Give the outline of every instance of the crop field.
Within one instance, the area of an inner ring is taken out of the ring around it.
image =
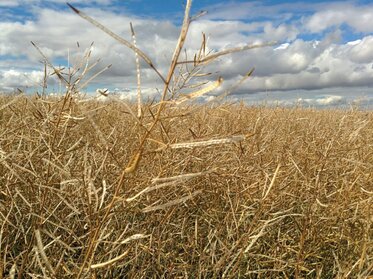
[[[0,94],[0,278],[338,278],[373,278],[373,111],[353,108],[319,110],[300,106],[284,107],[249,106],[243,102],[229,103],[225,98],[254,73],[253,67],[222,94],[214,92],[223,82],[223,78],[213,78],[203,69],[218,57],[255,48],[273,46],[274,42],[241,46],[214,52],[208,50],[204,33],[199,51],[191,59],[183,49],[190,23],[204,14],[189,16],[191,2],[187,0],[179,38],[166,75],[157,68],[150,58],[136,46],[136,35],[131,24],[132,42],[127,41],[69,4],[73,11],[133,51],[136,58],[137,102],[130,102],[111,96],[107,90],[97,91],[105,101],[92,97],[87,98],[81,95],[93,79],[111,66],[95,71],[98,61],[92,63],[90,49],[71,67],[55,67],[37,44],[32,43],[43,59],[44,79],[35,94]],[[141,93],[141,77],[140,60],[157,75],[162,85],[156,99],[145,101]],[[54,96],[48,95],[48,80],[52,75],[65,90]],[[204,104],[197,100],[213,92]]]
[[[3,96],[0,100],[0,141],[1,239],[2,276],[13,278],[107,278],[319,278],[365,278],[373,272],[372,216],[373,174],[373,113],[353,110],[327,110],[248,107],[242,104],[198,105],[169,107],[147,139],[136,166],[131,161],[156,112],[156,105],[148,104],[140,124],[128,111],[129,107],[121,102],[81,102],[74,100]]]

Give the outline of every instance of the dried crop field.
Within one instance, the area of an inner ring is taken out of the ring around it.
[[[129,112],[129,107],[120,101],[103,103],[94,101],[82,102],[73,98],[47,99],[32,97],[1,96],[0,101],[0,234],[1,278],[260,278],[366,278],[373,273],[373,202],[373,112],[350,110],[319,110],[300,108],[282,108],[248,107],[243,104],[198,105],[182,106],[169,104],[138,153],[138,147],[153,122],[158,104],[145,104],[140,123]]]
[[[191,57],[184,47],[190,24],[205,14],[190,16],[191,0],[187,0],[180,34],[167,71],[158,69],[151,58],[136,46],[136,35],[131,23],[132,42],[128,41],[70,4],[72,11],[95,26],[115,40],[133,51],[136,59],[137,87],[137,103],[131,103],[112,97],[107,90],[98,90],[106,102],[83,98],[81,94],[93,79],[112,65],[97,71],[99,60],[91,61],[91,47],[68,67],[55,67],[37,44],[32,43],[43,59],[44,77],[35,95],[0,95],[0,278],[274,278],[368,278],[373,275],[373,111],[345,110],[319,110],[299,107],[289,108],[249,107],[242,103],[226,103],[222,101],[253,74],[253,68],[220,94],[215,91],[223,82],[223,77],[214,77],[205,67],[225,55],[274,45],[275,42],[252,44],[215,51],[208,49],[206,35],[202,34],[201,48]],[[143,64],[157,76],[162,88],[153,101],[145,102],[141,92],[141,68]],[[65,91],[54,97],[48,97],[48,79],[53,76]],[[211,93],[207,103],[197,105],[197,99]]]

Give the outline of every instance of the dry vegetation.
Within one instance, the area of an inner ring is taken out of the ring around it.
[[[109,98],[108,102],[82,99],[78,93],[90,80],[85,76],[98,62],[90,63],[90,51],[86,52],[76,68],[56,69],[34,43],[45,62],[45,76],[41,92],[32,97],[0,95],[0,239],[0,278],[306,278],[366,278],[373,275],[373,206],[373,115],[372,111],[344,110],[325,110],[248,107],[243,104],[216,104],[194,105],[189,102],[215,89],[224,81],[220,78],[207,84],[198,78],[207,76],[201,71],[203,66],[222,55],[266,45],[250,45],[214,53],[208,53],[204,35],[200,50],[192,60],[180,58],[190,22],[196,19],[189,16],[191,1],[187,1],[184,24],[166,77],[161,74],[147,55],[136,47],[134,31],[132,27],[133,44],[116,35],[94,20],[72,7],[75,12],[136,52],[139,90],[137,105]],[[158,100],[148,103],[141,102],[139,57],[157,74],[164,85]],[[49,75],[55,75],[67,89],[60,97],[46,98],[46,87]],[[253,74],[251,69],[230,91]],[[220,101],[229,90],[216,98]]]
[[[98,102],[70,103],[69,110],[58,125],[53,113],[62,103],[21,97],[1,97],[0,175],[1,197],[1,257],[4,263],[3,272],[8,277],[13,270],[22,277],[75,277],[81,266],[95,230],[100,229],[92,264],[93,268],[84,276],[144,278],[155,277],[174,278],[178,277],[199,278],[241,277],[252,278],[305,278],[364,278],[373,272],[372,216],[373,172],[373,112],[352,111],[320,111],[299,108],[289,109],[252,108],[242,105],[198,106],[184,107],[169,111],[153,136],[154,140],[174,143],[229,138],[235,133],[246,135],[243,141],[190,148],[167,149],[145,153],[137,170],[126,178],[104,223],[102,221],[122,170],[138,142],[141,129],[126,112],[127,107],[119,102],[104,104]],[[160,146],[151,140],[149,149],[156,150]],[[116,258],[120,258],[100,268],[99,264]]]

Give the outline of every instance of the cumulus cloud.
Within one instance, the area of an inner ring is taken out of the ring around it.
[[[299,32],[298,28],[296,26],[287,24],[279,24],[278,26],[274,26],[273,23],[266,23],[264,27],[264,39],[268,41],[281,41],[285,40],[288,41],[292,41],[296,39]]]
[[[225,81],[219,92],[240,79],[251,67],[255,67],[254,76],[232,94],[240,97],[246,94],[259,94],[263,92],[288,92],[292,90],[312,90],[316,92],[322,89],[368,87],[373,85],[373,35],[360,33],[360,38],[349,41],[344,40],[342,26],[346,24],[362,33],[373,32],[370,17],[373,11],[370,5],[362,6],[343,3],[326,5],[301,3],[266,6],[256,1],[231,4],[230,2],[211,6],[212,11],[208,16],[192,23],[186,43],[189,59],[200,46],[202,31],[208,36],[208,51],[217,51],[246,44],[276,40],[280,43],[273,47],[260,48],[220,58],[205,70],[212,73],[211,79],[215,80],[221,75]],[[97,87],[120,88],[133,88],[136,83],[135,57],[133,52],[96,28],[66,9],[58,11],[50,8],[42,8],[32,11],[34,17],[24,21],[0,20],[0,62],[0,91],[9,90],[13,87],[24,86],[40,83],[42,76],[42,58],[29,42],[35,41],[42,50],[56,65],[66,66],[68,53],[70,65],[82,56],[85,48],[94,41],[91,62],[101,57],[101,61],[93,71],[97,71],[107,65],[112,64],[110,69],[96,79]],[[152,60],[161,73],[165,75],[177,40],[180,26],[169,20],[153,18],[142,18],[129,14],[120,14],[92,7],[83,9],[93,17],[127,40],[131,40],[129,22],[133,23],[137,36],[137,44]],[[150,96],[162,85],[159,78],[142,60],[141,65],[145,95]],[[310,99],[317,105],[330,105],[343,102],[334,95],[325,94],[319,99],[303,97],[303,101]],[[309,39],[306,32],[320,32],[317,41]],[[297,9],[302,9],[310,14],[301,18],[296,16]],[[130,89],[126,94],[129,99],[133,98],[135,90]],[[110,0],[97,0],[95,3],[110,4]],[[8,5],[21,2],[9,1]],[[303,26],[298,25],[300,21],[304,22]],[[241,19],[253,19],[249,22]],[[81,44],[79,50],[76,43]],[[40,0],[28,0],[36,2]]]
[[[311,99],[311,98],[304,99],[299,97],[298,102],[301,104],[313,105],[324,106],[337,105],[341,104],[345,102],[345,98],[341,96],[335,95],[329,95],[325,96],[319,96],[315,98]]]
[[[4,0],[0,2],[0,7],[14,7],[19,5],[20,4],[16,1],[10,0]]]
[[[85,49],[94,41],[91,61],[101,58],[100,62],[96,69],[112,64],[112,68],[101,76],[101,81],[105,78],[115,86],[127,81],[135,82],[135,68],[134,64],[135,58],[134,52],[130,50],[71,12],[67,11],[57,11],[49,9],[40,9],[34,21],[18,22],[0,22],[0,29],[5,31],[0,33],[0,55],[4,57],[14,57],[18,59],[24,56],[26,61],[32,61],[37,66],[42,58],[29,41],[34,41],[48,58],[58,64],[66,65],[68,54],[76,60],[83,55]],[[90,9],[90,14],[118,34],[131,41],[129,22],[133,22],[137,35],[138,46],[153,59],[154,63],[159,66],[161,70],[165,71],[166,62],[172,55],[172,48],[177,38],[178,27],[169,22],[163,21],[140,19],[134,16],[125,16],[101,11],[97,9]],[[142,63],[145,77],[149,75],[150,80],[155,81],[155,76],[148,73],[146,64]],[[15,68],[11,59],[7,59],[9,65],[1,65],[4,67]],[[76,48],[79,41],[80,49]],[[16,66],[22,68],[22,63]]]
[[[367,33],[373,32],[373,25],[371,24],[373,21],[373,5],[368,5],[356,7],[349,3],[342,3],[332,4],[322,10],[315,13],[306,20],[305,24],[306,28],[312,32],[317,33],[334,26],[339,26],[343,24],[347,24],[353,28],[357,31]]]
[[[291,106],[318,107],[350,107],[352,106],[364,109],[373,109],[373,92],[369,91],[368,92],[363,88],[352,88],[348,91],[344,88],[334,88],[332,89],[327,88],[318,90],[316,94],[310,94],[310,92],[306,90],[288,91],[280,91],[262,92],[252,95],[252,94],[236,96],[233,98],[238,101],[243,101],[250,105],[286,106]]]
[[[255,65],[257,70],[251,80],[244,84],[239,93],[244,94],[264,91],[289,90],[297,90],[301,89],[316,90],[324,88],[343,87],[348,88],[362,86],[373,86],[373,62],[369,51],[365,56],[364,52],[358,50],[369,45],[370,37],[365,37],[360,41],[353,44],[347,43],[326,45],[309,41],[297,40],[291,43],[284,44],[274,49],[269,48],[256,50],[252,52],[248,52],[247,57],[241,54],[240,59],[229,59],[221,64],[221,72],[228,72],[232,79],[250,65]]]
[[[41,86],[40,85],[44,75],[43,72],[39,71],[23,72],[15,70],[8,70],[6,71],[0,71],[0,88],[2,88],[8,91],[12,91],[16,88],[35,87]]]
[[[135,88],[128,88],[122,89],[116,88],[112,91],[106,88],[102,88],[104,89],[97,89],[95,99],[105,102],[109,101],[124,100],[122,101],[135,102],[137,99],[137,89]],[[144,100],[148,100],[150,101],[156,97],[157,97],[161,96],[159,92],[153,88],[142,88],[141,91],[142,97]]]
[[[356,41],[347,45],[348,51],[347,55],[352,62],[365,64],[363,63],[373,63],[373,36],[368,36],[358,41]]]

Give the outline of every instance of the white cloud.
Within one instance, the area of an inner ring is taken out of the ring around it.
[[[352,42],[348,46],[347,44],[348,52],[347,57],[352,61],[356,63],[373,63],[373,36],[369,36],[365,37],[361,40]]]
[[[110,101],[117,101],[119,100],[131,102],[135,102],[137,99],[137,88],[113,89],[115,90],[111,91],[106,88],[104,89],[98,89],[96,90],[95,99],[105,102]],[[151,100],[160,96],[159,92],[158,92],[153,88],[142,88],[141,91],[141,95],[143,100]],[[107,96],[102,95],[98,92],[99,90],[104,91]]]
[[[39,71],[23,72],[15,70],[8,70],[6,71],[0,71],[0,88],[2,88],[8,91],[12,91],[16,88],[30,87],[34,87],[36,88],[40,86],[42,80],[44,75],[43,72]]]
[[[292,41],[296,39],[299,32],[297,27],[293,25],[285,24],[281,24],[277,26],[274,26],[273,23],[266,23],[264,27],[264,39],[268,41],[284,41],[284,40],[288,41]]]
[[[19,5],[20,4],[16,1],[12,0],[2,0],[0,3],[0,7],[14,7]]]
[[[314,107],[340,107],[344,108],[352,106],[364,109],[373,109],[373,92],[365,92],[365,88],[352,88],[348,91],[344,88],[340,88],[326,89],[328,88],[319,90],[317,94],[310,94],[310,92],[306,90],[288,91],[282,91],[262,92],[254,95],[248,94],[240,96],[235,96],[235,99],[244,101],[250,105],[289,106],[299,105],[307,107],[309,106]]]
[[[317,33],[322,31],[330,27],[335,26],[339,26],[343,24],[347,24],[359,32],[364,32],[366,33],[373,32],[373,5],[360,6],[358,7],[353,5],[349,3],[340,2],[340,3],[330,5],[321,11],[317,12],[308,18],[305,23],[307,29],[312,32]]]
[[[304,99],[300,98],[296,101],[301,104],[315,105],[322,106],[338,105],[343,103],[345,102],[345,98],[343,96],[333,95],[328,95],[324,96],[320,96],[312,99],[310,98]]]
[[[359,86],[373,86],[373,63],[371,54],[373,51],[373,47],[370,43],[370,37],[365,37],[360,42],[340,44],[325,45],[320,43],[316,44],[310,41],[297,40],[291,43],[278,47],[274,50],[270,48],[256,50],[240,56],[235,59],[228,59],[220,65],[221,73],[228,72],[230,77],[233,78],[248,69],[248,65],[255,65],[256,71],[252,79],[243,85],[240,93],[283,90],[296,90],[300,89],[317,90],[324,88],[343,87],[349,88]],[[366,48],[371,49],[371,52],[358,51]]]
[[[249,79],[242,87],[233,93],[237,95],[270,91],[309,90],[342,87],[348,88],[373,86],[373,35],[367,35],[350,42],[342,42],[343,32],[338,28],[327,34],[320,41],[301,39],[301,32],[305,32],[305,28],[297,26],[298,20],[289,20],[284,23],[279,22],[285,17],[287,7],[293,13],[295,7],[285,6],[265,7],[255,2],[233,5],[227,4],[227,9],[222,9],[205,18],[192,23],[187,39],[186,46],[191,49],[188,53],[190,59],[200,46],[201,33],[205,32],[208,37],[208,49],[216,51],[250,43],[277,40],[282,43],[276,46],[252,50],[221,58],[205,70],[213,73],[211,78],[216,80],[219,75],[223,76],[226,85],[221,90],[236,81],[252,67],[256,68],[253,78]],[[33,11],[36,19],[23,22],[0,22],[0,55],[6,58],[0,61],[0,91],[19,86],[31,86],[40,80],[42,72],[41,57],[29,42],[34,40],[46,55],[58,64],[66,64],[67,53],[70,52],[70,60],[77,60],[82,55],[83,49],[95,41],[91,61],[102,59],[92,73],[109,64],[114,65],[97,79],[97,86],[111,88],[134,88],[136,77],[134,53],[70,11],[58,11],[41,8]],[[147,19],[91,8],[87,8],[86,12],[124,38],[131,40],[129,22],[134,23],[138,46],[147,53],[161,73],[166,75],[168,67],[178,35],[179,27],[167,20]],[[318,11],[304,20],[308,29],[313,32],[323,31],[332,26],[346,23],[363,32],[372,27],[355,22],[353,18],[361,11],[363,18],[369,18],[371,9],[339,3],[334,11],[328,6],[322,11]],[[212,18],[228,16],[227,10],[236,10],[238,14],[243,7],[252,7],[256,12],[265,11],[267,16],[277,10],[282,14],[274,21],[267,20],[255,21],[248,23],[236,19],[247,14],[246,10],[229,20],[212,20]],[[142,78],[145,96],[153,96],[156,87],[162,87],[160,80],[146,64],[142,62]],[[314,101],[319,105],[337,103],[336,94]],[[131,89],[125,93],[128,98],[133,99],[136,91]],[[316,5],[304,5],[310,10],[315,9]],[[78,40],[81,46],[79,51],[75,45]],[[344,14],[342,7],[349,8]],[[348,18],[344,15],[349,14],[352,18]],[[325,23],[321,20],[325,15]],[[34,83],[28,82],[31,78]]]
[[[291,43],[284,43],[274,49],[275,50],[284,50],[288,48],[290,44]]]

